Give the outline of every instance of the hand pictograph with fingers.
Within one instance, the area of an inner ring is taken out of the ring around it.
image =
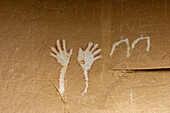
[[[60,44],[60,42],[58,39],[56,45],[57,45],[57,49],[55,47],[51,47],[51,50],[55,53],[50,53],[50,55],[57,59],[60,64],[64,67],[67,67],[69,63],[69,61],[73,51],[73,49],[71,49],[69,53],[68,53],[66,49],[66,44],[64,39],[63,42],[63,51]],[[58,51],[56,50],[58,49]]]
[[[56,59],[57,59],[57,60],[62,66],[62,67],[59,80],[59,91],[62,96],[63,96],[65,88],[64,90],[64,76],[67,70],[67,68],[69,64],[70,58],[73,52],[73,49],[70,49],[69,53],[68,51],[67,53],[65,40],[61,41],[64,43],[62,43],[63,45],[63,49],[62,46],[60,44],[60,40],[57,40],[56,45],[57,45],[57,49],[56,47],[51,47],[52,52],[49,54]]]
[[[84,52],[80,47],[79,50],[78,58],[77,58],[80,65],[84,71],[85,78],[86,82],[86,86],[83,92],[82,93],[83,96],[87,91],[88,87],[88,72],[91,68],[91,67],[95,60],[96,61],[98,59],[99,59],[103,56],[99,55],[98,54],[100,53],[101,49],[97,49],[98,45],[99,44],[94,44],[94,46],[92,42],[91,41],[88,45],[88,46]],[[97,55],[99,56],[96,56]]]

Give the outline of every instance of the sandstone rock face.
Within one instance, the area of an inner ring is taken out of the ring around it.
[[[170,2],[167,0],[62,0],[1,0],[0,3],[0,90],[0,113],[168,113],[170,110],[170,32]]]

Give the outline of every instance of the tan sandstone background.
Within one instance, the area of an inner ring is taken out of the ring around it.
[[[0,113],[170,113],[170,72],[168,68],[170,68],[170,0],[0,0]],[[50,47],[55,45],[57,39],[65,39],[67,43],[67,49],[73,48],[74,50],[65,78],[66,84],[66,90],[64,96],[64,104],[52,83],[58,87],[61,66],[54,58],[50,57]],[[84,49],[91,40],[94,43],[98,43],[101,50],[102,59],[96,61],[89,73],[89,88],[86,96],[80,96],[85,86],[85,82],[83,72],[77,61],[78,50],[80,47]],[[126,45],[122,44],[116,48],[115,52],[111,59],[109,55],[112,47],[112,44],[122,39],[128,38],[130,44],[141,36],[149,36],[151,40],[150,52],[146,51],[147,44],[146,41],[140,41],[132,52],[129,58],[126,57]],[[132,69],[134,70],[128,71],[125,69]]]

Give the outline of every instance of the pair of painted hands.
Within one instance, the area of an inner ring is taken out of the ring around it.
[[[80,65],[83,69],[84,71],[88,71],[90,70],[93,63],[93,62],[102,57],[103,56],[97,54],[99,54],[101,50],[102,49],[97,49],[98,45],[99,44],[93,44],[91,41],[88,45],[88,47],[83,51],[80,47],[79,50],[78,58],[77,58]],[[72,54],[73,53],[73,49],[70,49],[70,50],[68,53],[66,49],[66,44],[65,40],[62,40],[62,45],[61,47],[60,40],[57,40],[56,45],[56,47],[51,47],[52,52],[49,54],[53,57],[64,67],[68,67],[69,62]],[[95,55],[99,55],[97,56]]]
[[[65,40],[62,41],[62,45],[61,47],[60,40],[57,40],[56,45],[56,47],[51,47],[52,52],[49,54],[53,57],[63,66],[61,70],[59,81],[59,91],[62,97],[64,94],[64,76],[65,74],[70,61],[71,56],[73,52],[73,49],[70,49],[70,50],[68,53],[66,49],[66,44]],[[99,54],[101,50],[102,49],[97,49],[98,45],[99,44],[93,44],[91,41],[88,45],[88,47],[84,51],[80,48],[79,47],[78,61],[81,67],[83,68],[86,82],[86,86],[83,92],[82,93],[83,96],[87,91],[88,87],[88,72],[91,68],[92,65],[96,60],[101,58],[103,56],[97,54]]]

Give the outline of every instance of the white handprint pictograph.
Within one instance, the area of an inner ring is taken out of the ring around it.
[[[88,84],[88,72],[91,68],[91,67],[95,60],[96,61],[98,59],[102,58],[102,56],[100,55],[97,54],[99,54],[101,50],[102,49],[97,49],[98,45],[99,44],[94,44],[94,47],[93,44],[91,41],[88,45],[88,46],[84,52],[80,47],[79,50],[78,58],[77,58],[79,63],[82,68],[83,68],[86,82],[86,86],[83,92],[82,93],[83,96],[86,92],[87,94]],[[95,55],[99,55],[97,56]]]
[[[60,44],[60,40],[56,40],[58,41],[56,43],[57,47],[51,47],[52,52],[49,54],[56,59],[57,59],[57,61],[62,65],[59,81],[59,91],[63,97],[64,92],[65,88],[64,90],[64,77],[67,70],[67,68],[69,64],[70,58],[73,52],[73,49],[70,49],[70,50],[68,53],[66,49],[66,44],[65,40],[62,41],[63,43],[62,42],[63,46],[63,50]]]

